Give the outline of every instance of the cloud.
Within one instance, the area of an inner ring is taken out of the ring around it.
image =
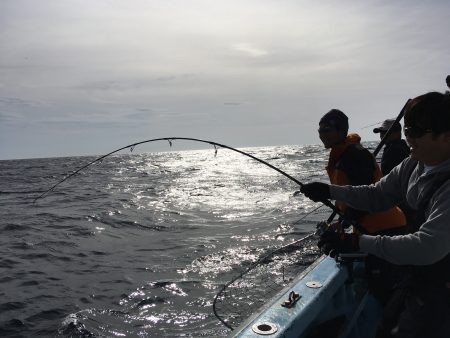
[[[0,120],[5,124],[11,125],[12,124],[18,124],[23,123],[27,125],[38,117],[37,111],[43,110],[48,108],[48,104],[41,101],[20,98],[18,97],[0,97]]]
[[[85,82],[74,86],[75,89],[106,91],[130,91],[172,85],[182,85],[187,83],[185,82],[193,81],[199,75],[190,73],[184,74],[159,76],[139,77],[126,79],[108,80]]]
[[[246,55],[252,57],[262,57],[268,54],[268,52],[267,51],[260,48],[254,46],[249,43],[237,43],[232,46],[232,49],[241,52]]]
[[[18,97],[0,97],[0,107],[1,109],[6,108],[13,108],[18,109],[29,108],[38,107],[43,105],[43,103],[38,101],[20,98]]]
[[[264,135],[280,144],[293,141],[314,143],[318,141],[314,126],[319,115],[333,107],[341,108],[350,115],[352,126],[365,125],[382,120],[402,106],[406,98],[430,90],[444,90],[450,52],[448,41],[450,1],[421,2],[417,0],[405,1],[368,0],[358,3],[349,0],[312,2],[304,0],[221,1],[197,0],[152,1],[144,0],[113,1],[93,0],[80,7],[78,0],[39,0],[39,6],[34,6],[31,0],[0,0],[0,45],[2,52],[0,59],[1,96],[0,101],[0,135],[11,135],[6,141],[16,145],[25,125],[30,133],[38,132],[57,143],[65,143],[65,138],[58,139],[60,130],[87,130],[86,135],[95,138],[95,130],[100,128],[104,136],[115,140],[120,128],[124,127],[123,137],[127,139],[135,137],[128,131],[134,128],[145,134],[178,131],[215,136],[233,139],[233,129],[242,128],[242,142]],[[20,149],[34,158],[34,143]],[[43,145],[39,146],[51,155],[53,145]]]

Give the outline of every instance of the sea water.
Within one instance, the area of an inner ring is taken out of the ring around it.
[[[127,153],[110,156],[67,180],[46,196],[33,202],[38,195],[76,169],[91,161],[96,157],[73,157],[0,161],[0,337],[222,337],[231,332],[213,315],[212,306],[215,296],[222,286],[268,251],[312,232],[315,226],[310,222],[296,222],[318,206],[300,195],[294,196],[298,185],[276,171],[236,152],[220,148],[216,154],[215,149],[133,154]],[[303,146],[278,146],[241,149],[279,168],[300,181],[326,180],[324,169],[329,152],[318,145]],[[285,234],[293,231],[298,237]]]

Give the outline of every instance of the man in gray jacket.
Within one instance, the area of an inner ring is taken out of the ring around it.
[[[407,283],[403,309],[395,325],[389,330],[388,337],[450,337],[450,96],[435,92],[431,92],[413,99],[406,109],[404,120],[404,132],[411,149],[411,155],[378,182],[369,186],[338,186],[315,182],[303,186],[301,190],[306,196],[314,201],[322,201],[330,198],[344,202],[357,209],[373,212],[385,210],[402,202],[406,203],[417,212],[421,220],[420,227],[410,234],[390,237],[361,234],[339,233],[327,231],[320,237],[319,246],[326,254],[334,255],[342,252],[361,251],[374,255],[394,264],[410,267],[410,274]]]

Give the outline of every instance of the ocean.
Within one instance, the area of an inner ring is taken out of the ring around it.
[[[236,152],[219,148],[216,154],[215,149],[136,154],[128,152],[110,156],[73,176],[43,198],[33,201],[38,195],[76,169],[91,161],[96,157],[73,157],[0,161],[0,199],[1,203],[0,248],[0,337],[223,337],[231,332],[213,313],[213,300],[224,285],[273,249],[314,232],[316,220],[326,219],[330,211],[294,193],[299,188],[295,183],[274,170]],[[240,149],[266,161],[302,182],[317,180],[327,181],[324,170],[329,152],[318,145],[302,146],[277,146]],[[318,255],[316,247],[310,243],[304,255],[308,264]],[[255,285],[256,290],[264,295],[264,285]]]

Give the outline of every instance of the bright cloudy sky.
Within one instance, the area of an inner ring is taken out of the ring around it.
[[[318,119],[331,108],[339,108],[349,116],[351,130],[360,133],[364,141],[377,139],[368,125],[396,116],[408,98],[433,90],[446,91],[445,78],[450,72],[450,1],[390,1],[226,0],[0,0],[0,159],[102,154],[125,145],[151,138],[174,136],[201,138],[237,147],[270,145],[319,143],[317,132]],[[183,144],[179,140],[173,149],[198,148],[199,144]],[[155,147],[140,150],[170,150],[165,142]]]

